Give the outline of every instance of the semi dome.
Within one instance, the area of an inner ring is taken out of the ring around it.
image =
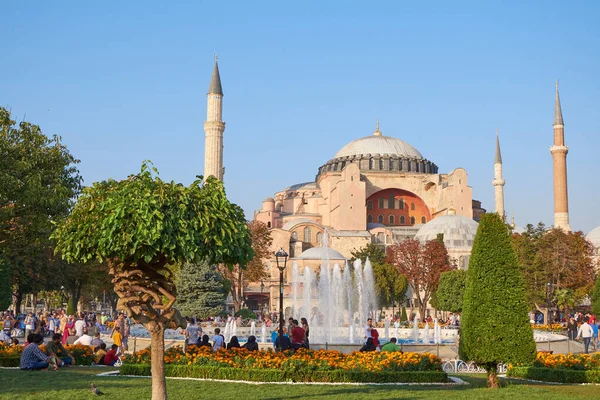
[[[353,141],[345,145],[334,157],[336,158],[375,154],[395,156],[402,158],[407,158],[424,159],[419,151],[409,144],[399,139],[393,137],[380,135],[370,135]]]
[[[340,253],[330,248],[322,247],[313,247],[308,249],[303,252],[296,258],[300,259],[309,260],[345,260],[345,257]]]
[[[443,234],[444,238],[444,243],[447,249],[460,248],[471,248],[478,228],[478,223],[475,221],[466,217],[457,215],[443,215],[435,218],[421,227],[415,236],[415,239],[424,242],[436,239],[438,234]]]
[[[586,235],[586,239],[591,242],[596,249],[600,249],[600,226],[598,226],[591,231]]]

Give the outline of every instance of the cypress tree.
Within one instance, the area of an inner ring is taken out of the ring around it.
[[[459,353],[463,360],[473,361],[487,370],[488,376],[488,387],[498,387],[497,368],[498,363],[529,363],[534,361],[536,353],[536,346],[529,320],[524,281],[518,266],[516,255],[511,245],[508,229],[500,217],[494,213],[482,215],[474,242],[467,274],[462,317],[460,330]]]
[[[400,320],[401,322],[408,321],[408,318],[405,306],[402,306],[401,315]]]
[[[181,266],[177,282],[177,290],[178,294],[176,302],[176,308],[180,311],[182,315],[193,316],[196,312],[200,318],[204,318],[221,314],[224,309],[225,301],[225,294],[222,276],[217,272],[215,267],[210,266],[207,262],[203,261],[197,264],[185,263]]]

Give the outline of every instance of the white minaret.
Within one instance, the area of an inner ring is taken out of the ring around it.
[[[494,166],[494,178],[493,183],[495,191],[495,205],[496,213],[504,219],[505,218],[504,203],[504,194],[503,189],[505,182],[502,176],[502,161],[500,148],[499,141],[499,137],[498,130],[496,130],[496,148]]]
[[[222,120],[222,106],[223,94],[218,66],[218,57],[215,56],[215,64],[207,96],[207,118],[204,124],[205,138],[204,178],[208,178],[209,176],[213,176],[222,181],[224,173],[223,160],[223,135],[225,128],[225,124]]]

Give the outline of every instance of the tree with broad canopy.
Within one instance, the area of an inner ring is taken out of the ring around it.
[[[204,183],[201,176],[188,187],[174,182],[164,182],[158,176],[158,171],[148,162],[143,162],[141,172],[121,181],[109,180],[96,183],[85,189],[67,220],[57,228],[53,235],[56,242],[56,250],[69,262],[86,263],[94,258],[106,263],[115,291],[119,297],[118,308],[125,310],[133,320],[144,325],[151,334],[152,400],[167,399],[164,365],[164,329],[170,325],[185,327],[185,321],[174,306],[177,294],[170,265],[186,262],[199,262],[204,259],[211,264],[246,265],[253,257],[250,238],[242,209],[227,200],[222,182],[210,176]]]

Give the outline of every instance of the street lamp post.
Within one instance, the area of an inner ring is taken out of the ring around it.
[[[262,315],[264,311],[263,308],[263,293],[265,286],[263,281],[261,279],[260,290],[260,312]]]
[[[283,330],[284,325],[283,302],[283,288],[284,290],[283,281],[283,273],[285,269],[287,261],[288,255],[281,247],[275,254],[277,266],[279,270],[280,274],[280,278],[279,293],[280,291],[279,308],[280,308],[279,315],[280,324],[279,331],[279,343],[282,344]]]

